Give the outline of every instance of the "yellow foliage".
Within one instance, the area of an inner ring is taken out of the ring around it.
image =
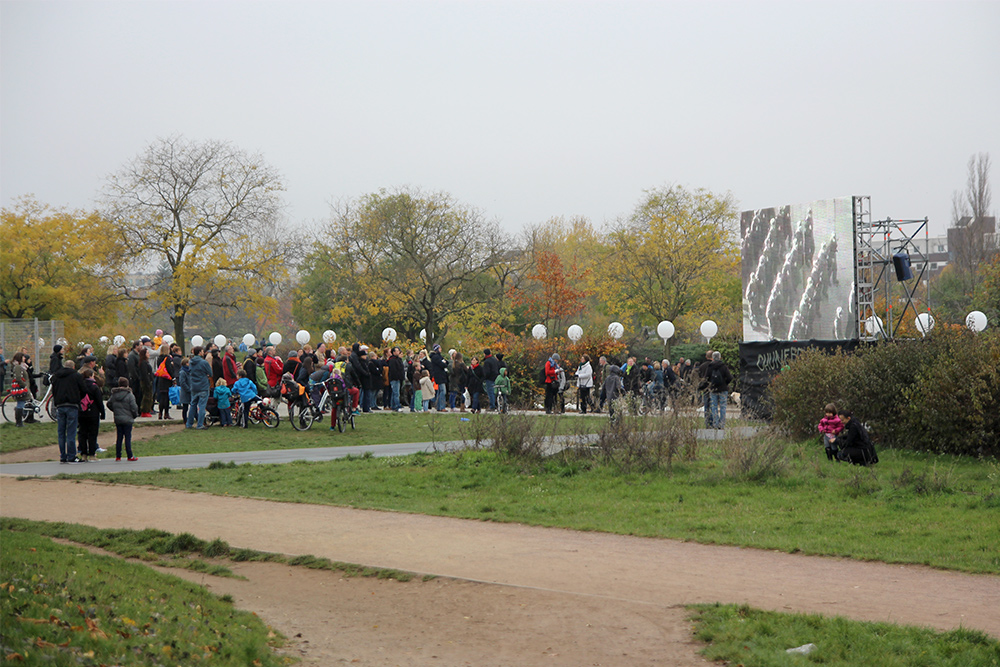
[[[63,319],[71,326],[74,320],[84,320],[89,324],[98,324],[108,320],[115,310],[110,306],[117,296],[111,285],[120,276],[123,252],[115,243],[111,225],[95,212],[71,211],[51,208],[29,197],[19,199],[13,209],[3,208],[0,227],[0,316],[7,318]]]

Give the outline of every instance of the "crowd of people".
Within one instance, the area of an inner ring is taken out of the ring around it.
[[[89,344],[73,359],[65,359],[63,345],[53,345],[47,373],[36,372],[30,354],[23,348],[7,360],[0,347],[0,382],[10,375],[16,427],[35,422],[35,411],[24,408],[38,393],[38,379],[52,384],[52,404],[57,423],[61,463],[86,462],[98,452],[97,435],[108,406],[116,425],[116,459],[120,461],[124,444],[127,461],[136,461],[131,446],[132,425],[137,417],[150,417],[157,406],[157,419],[171,419],[170,407],[177,407],[187,428],[204,429],[207,412],[213,408],[222,426],[233,426],[229,410],[232,400],[244,406],[240,425],[247,427],[250,406],[261,397],[286,398],[291,416],[296,408],[304,409],[314,391],[335,377],[348,395],[347,408],[357,414],[383,410],[491,412],[512,395],[511,377],[503,354],[493,354],[489,348],[467,360],[459,350],[444,354],[440,345],[405,353],[396,345],[379,354],[360,343],[334,348],[322,343],[314,350],[308,343],[281,358],[272,345],[248,349],[241,364],[231,343],[221,349],[213,342],[192,348],[189,356],[182,355],[180,346],[144,336],[127,346],[110,345],[102,365]],[[589,355],[583,353],[570,374],[559,353],[552,353],[539,372],[538,382],[544,389],[544,410],[548,414],[565,412],[567,391],[575,384],[577,410],[582,414],[607,411],[614,417],[615,400],[629,393],[662,409],[684,395],[702,403],[706,429],[724,429],[732,374],[718,351],[708,351],[704,360],[696,364],[692,359],[641,361],[631,355],[619,366],[600,355],[595,368]],[[866,429],[851,413],[829,404],[818,426],[828,459],[866,465],[879,461]]]

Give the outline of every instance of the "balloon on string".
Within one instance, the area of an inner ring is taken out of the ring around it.
[[[168,345],[172,344],[174,342],[174,338],[169,334],[164,334],[162,337],[162,342]]]
[[[382,332],[382,340],[390,342],[395,341],[397,336],[397,332],[392,327],[386,327]]]
[[[614,321],[609,324],[607,329],[608,333],[613,339],[617,340],[621,338],[624,334],[624,326],[620,322]]]
[[[419,333],[420,340],[426,342],[426,340],[427,334],[426,329],[421,329]]]
[[[915,325],[918,331],[925,337],[935,326],[935,319],[928,313],[919,313],[915,319]]]
[[[333,344],[337,340],[337,336],[335,332],[331,330],[326,330],[323,334],[323,341],[328,344]]]
[[[866,333],[870,336],[874,336],[878,334],[884,334],[883,320],[877,316],[871,315],[865,321],[865,327]]]
[[[103,344],[107,344],[109,342],[109,338],[106,336],[101,335],[99,339],[99,343]]]
[[[227,344],[227,339],[225,335],[221,334],[217,334],[214,339],[215,345],[221,349]]]
[[[583,333],[583,329],[578,325],[571,325],[567,331],[567,335],[572,342],[577,342],[582,337]]]
[[[657,327],[657,332],[658,336],[666,341],[673,336],[675,332],[675,328],[672,322],[664,320],[659,323]]]
[[[700,331],[702,336],[709,340],[715,336],[718,332],[718,325],[712,320],[704,320],[700,327]]]
[[[196,346],[201,346],[204,344],[204,340],[202,336],[198,335],[194,335],[191,339],[192,345],[198,347]]]
[[[977,311],[972,311],[967,315],[966,322],[966,326],[971,330],[975,332],[980,332],[984,330],[988,323],[987,317],[983,312],[976,310]]]
[[[114,337],[113,341],[116,346],[120,346],[124,344],[126,340],[124,336],[119,334]]]
[[[242,341],[245,346],[249,348],[253,346],[255,342],[255,336],[251,333],[247,333],[242,337]]]
[[[268,341],[273,345],[279,345],[282,340],[282,335],[278,332],[272,332],[269,336]]]
[[[295,336],[296,340],[300,345],[304,345],[310,342],[311,336],[308,331],[303,329],[298,331]]]
[[[547,328],[542,324],[537,324],[533,326],[531,331],[532,335],[535,339],[540,340],[545,339],[547,335]]]

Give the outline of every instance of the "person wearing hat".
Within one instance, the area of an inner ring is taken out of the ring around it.
[[[441,344],[435,344],[430,355],[431,371],[431,378],[438,386],[435,397],[434,406],[438,412],[447,411],[446,403],[447,395],[448,364],[441,354]]]
[[[55,344],[52,349],[54,349],[50,355],[49,373],[54,375],[56,373],[63,367],[63,353],[62,355],[63,346],[59,344]]]

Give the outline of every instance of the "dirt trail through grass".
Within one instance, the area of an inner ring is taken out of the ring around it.
[[[436,617],[440,623],[427,622],[424,645],[443,646],[447,618],[455,622],[452,641],[473,642],[472,636],[483,630],[482,655],[493,655],[489,642],[502,637],[508,613],[537,604],[523,601],[542,594],[547,603],[558,604],[572,622],[590,622],[572,610],[589,609],[596,626],[637,630],[631,644],[637,661],[623,660],[621,664],[642,664],[639,648],[661,650],[669,644],[686,656],[679,664],[693,664],[697,659],[683,638],[687,634],[677,605],[698,602],[738,602],[765,609],[842,615],[861,620],[880,620],[945,629],[976,628],[1000,638],[1000,577],[938,571],[918,566],[901,566],[662,540],[415,515],[285,503],[75,481],[15,480],[8,477],[0,481],[0,514],[46,521],[65,520],[102,527],[157,528],[174,532],[190,532],[204,539],[220,537],[232,545],[290,554],[311,554],[337,560],[502,585],[482,590],[505,592],[477,609],[474,594],[441,609],[441,596],[413,594],[412,607],[395,605],[396,592],[422,589],[389,583],[378,587],[393,594],[368,594],[372,609],[360,604],[353,612],[359,625],[348,622],[343,611],[329,610],[330,640],[361,641],[366,634],[358,629],[382,613],[386,624],[418,632],[410,617]],[[271,595],[297,605],[303,592],[323,590],[293,575],[262,579],[277,584]],[[386,647],[385,662],[374,661],[367,664],[419,664]],[[550,649],[571,656],[573,639],[560,635],[567,643]],[[293,627],[299,614],[310,614],[306,606],[300,612],[288,611],[287,620]],[[402,637],[385,638],[386,645],[402,646]],[[463,608],[461,621],[482,620],[463,626],[455,616]],[[293,629],[279,621],[271,621],[286,633]],[[552,664],[591,664],[587,662],[556,661]],[[214,589],[232,585],[210,581]],[[542,614],[524,627],[540,623]],[[343,595],[335,586],[330,596]],[[308,631],[323,634],[321,626]]]

